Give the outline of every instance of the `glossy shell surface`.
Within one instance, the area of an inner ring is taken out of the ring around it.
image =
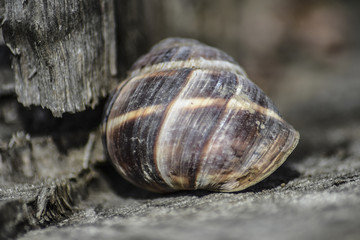
[[[219,50],[190,39],[171,38],[164,40],[152,48],[150,52],[139,59],[133,66],[128,78],[120,84],[108,103],[103,125],[105,147],[116,168],[125,179],[142,188],[157,192],[169,192],[179,190],[202,189],[227,192],[240,191],[264,179],[280,166],[297,145],[299,138],[298,132],[282,118],[270,99],[265,95],[261,89],[248,79],[246,73],[230,56]]]

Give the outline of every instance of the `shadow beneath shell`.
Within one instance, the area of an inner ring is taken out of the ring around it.
[[[120,197],[124,198],[141,199],[151,199],[164,198],[186,196],[193,196],[202,197],[216,193],[209,191],[204,190],[190,191],[179,191],[171,193],[156,193],[141,189],[133,185],[121,177],[112,165],[108,162],[107,162],[97,166],[97,170],[109,187],[114,193]],[[274,173],[264,180],[257,184],[242,191],[232,193],[235,194],[250,192],[256,193],[265,190],[269,190],[281,186],[281,184],[285,184],[294,179],[300,176],[300,173],[291,167],[291,165],[285,163],[285,164],[278,168]]]
[[[118,196],[123,198],[144,199],[151,199],[160,198],[166,195],[165,194],[157,193],[152,192],[141,189],[133,185],[126,180],[120,175],[109,161],[104,162],[106,163],[102,163],[96,166],[97,171],[110,189],[112,191]]]
[[[263,191],[264,190],[268,190],[281,186],[282,184],[286,184],[292,180],[296,179],[301,175],[298,171],[291,167],[291,165],[287,163],[286,163],[281,166],[272,174],[268,177],[262,181],[240,192],[254,192],[254,193]]]
[[[96,168],[97,171],[110,189],[112,191],[118,196],[126,199],[128,198],[140,200],[146,200],[164,198],[174,197],[189,196],[194,196],[201,197],[215,193],[213,192],[204,190],[190,191],[192,190],[179,191],[167,193],[157,193],[144,190],[133,185],[124,179],[116,170],[109,161],[98,165]]]

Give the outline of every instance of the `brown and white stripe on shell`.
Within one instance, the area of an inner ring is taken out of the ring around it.
[[[129,76],[118,88],[109,102],[103,126],[105,147],[112,161],[122,176],[134,184],[145,189],[158,192],[166,192],[179,190],[202,189],[229,192],[242,190],[264,179],[280,166],[297,145],[299,134],[292,126],[285,122],[269,98],[253,83],[248,79],[245,73],[230,56],[219,50],[189,39],[170,38],[161,42],[135,63]]]

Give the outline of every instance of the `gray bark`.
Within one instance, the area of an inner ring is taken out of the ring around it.
[[[2,24],[4,39],[14,55],[12,64],[15,74],[15,89],[18,96],[18,101],[26,106],[37,105],[50,109],[56,117],[65,112],[83,111],[88,106],[93,107],[98,104],[99,98],[107,95],[112,83],[112,76],[117,74],[116,57],[114,8],[112,0],[84,0],[80,1],[70,0],[59,1],[55,0],[18,1],[6,0],[2,9]]]
[[[59,222],[71,216],[76,210],[76,206],[88,195],[87,190],[90,184],[96,179],[98,175],[94,170],[94,164],[104,161],[99,132],[90,133],[87,143],[78,148],[72,150],[68,149],[66,153],[60,151],[55,141],[49,137],[30,137],[30,135],[18,132],[6,143],[0,144],[0,239],[12,238],[31,229],[37,229],[41,227],[49,226],[55,222]]]

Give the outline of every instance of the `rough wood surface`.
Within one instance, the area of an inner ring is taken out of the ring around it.
[[[0,239],[12,238],[31,229],[37,229],[64,220],[76,212],[76,205],[87,196],[87,188],[98,175],[93,168],[95,163],[104,161],[99,133],[97,131],[89,134],[86,142],[76,149],[67,149],[67,152],[62,152],[58,142],[49,137],[32,137],[28,134],[21,132],[14,134],[8,143],[0,145]],[[75,144],[72,137],[71,145]],[[69,140],[63,139],[63,142]]]
[[[65,112],[83,111],[87,106],[94,107],[98,102],[100,97],[105,97],[111,86],[111,76],[116,75],[116,56],[114,10],[113,0],[78,0],[52,0],[18,1],[6,0],[2,10],[2,25],[4,38],[8,46],[14,55],[12,64],[15,74],[16,83],[15,87],[19,102],[26,106],[37,105],[50,109],[56,117]]]

